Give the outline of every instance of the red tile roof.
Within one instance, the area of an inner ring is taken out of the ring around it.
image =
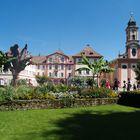
[[[90,46],[91,45],[87,45],[82,51],[74,55],[75,56],[81,56],[81,54],[83,54],[88,57],[102,57],[102,55],[93,50]]]
[[[36,64],[39,64],[46,63],[46,56],[33,56],[31,61]]]

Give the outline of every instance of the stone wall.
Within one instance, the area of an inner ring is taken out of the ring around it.
[[[95,99],[73,99],[57,100],[20,100],[10,101],[0,102],[0,111],[13,110],[22,110],[37,109],[41,109],[54,108],[58,108],[75,107],[79,107],[92,106],[101,105],[110,104],[114,104],[118,102],[118,98],[97,98]]]

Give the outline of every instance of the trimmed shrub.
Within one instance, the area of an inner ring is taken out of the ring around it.
[[[129,92],[121,92],[119,95],[119,97],[118,104],[123,105],[135,107],[140,107],[140,91],[131,91]]]

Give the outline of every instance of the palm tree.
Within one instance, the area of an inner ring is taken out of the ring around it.
[[[94,81],[96,76],[97,78],[97,88],[99,85],[99,77],[103,72],[108,73],[113,71],[113,69],[109,67],[109,63],[105,60],[104,59],[103,57],[102,57],[96,61],[90,61],[85,55],[81,54],[82,58],[82,60],[81,64],[86,65],[81,68],[77,69],[77,71],[82,70],[88,70],[92,72],[92,76]]]
[[[14,87],[16,84],[17,79],[20,72],[25,69],[26,66],[31,64],[30,60],[31,58],[30,54],[27,51],[27,43],[24,48],[20,51],[19,48],[18,44],[13,45],[15,46],[10,47],[10,52],[6,53],[7,60],[4,64],[3,71],[8,71],[9,69],[12,73],[13,78],[12,83]]]

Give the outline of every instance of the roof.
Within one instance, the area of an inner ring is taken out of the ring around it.
[[[128,26],[136,26],[136,22],[133,15],[132,14],[128,23]]]
[[[46,63],[46,56],[33,56],[32,58],[32,62],[38,64],[42,63]]]
[[[85,48],[80,52],[74,55],[75,56],[81,56],[81,54],[83,54],[88,57],[102,57],[102,55],[98,53],[94,50],[91,48],[89,44],[87,44]]]
[[[57,54],[62,55],[66,57],[69,57],[62,52],[64,51],[59,50],[55,52],[46,56],[47,58],[53,55]]]
[[[69,60],[68,58],[67,64],[73,64],[74,62],[74,61],[72,56],[69,56]]]

